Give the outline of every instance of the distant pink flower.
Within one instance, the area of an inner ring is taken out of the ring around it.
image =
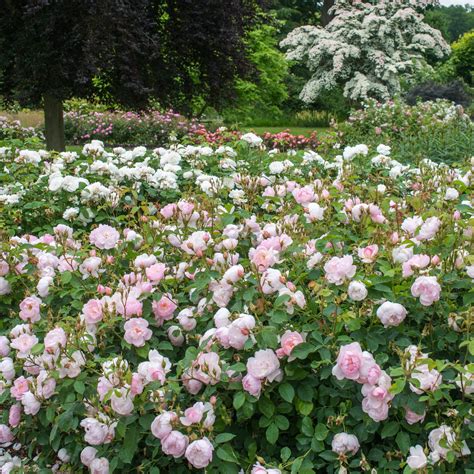
[[[367,263],[373,263],[375,260],[378,253],[379,247],[375,244],[362,248],[361,247],[358,251],[358,255],[362,262]]]
[[[325,264],[324,269],[326,273],[326,278],[330,283],[334,283],[336,285],[342,285],[346,279],[351,279],[355,275],[356,271],[356,267],[353,263],[353,257],[348,255],[343,257],[333,257]]]
[[[31,296],[24,299],[20,304],[20,311],[19,315],[22,320],[31,322],[32,323],[36,322],[40,320],[40,307],[42,300],[36,296]]]
[[[283,351],[286,356],[290,356],[294,348],[298,345],[304,342],[303,336],[298,332],[286,331],[281,338],[280,344]]]
[[[164,295],[157,301],[153,301],[152,305],[152,309],[155,316],[158,322],[162,324],[163,321],[171,319],[175,310],[177,309],[177,304],[172,300],[170,296]]]
[[[96,299],[91,299],[84,305],[82,310],[86,324],[96,324],[103,319],[103,309],[101,301]]]
[[[142,318],[132,318],[126,322],[124,326],[125,332],[124,338],[128,343],[138,347],[144,346],[146,341],[152,337],[152,331],[148,327],[148,321]]]
[[[420,303],[424,306],[431,306],[432,304],[440,299],[441,288],[435,276],[421,276],[416,279],[411,288],[411,292],[414,297],[419,297]]]

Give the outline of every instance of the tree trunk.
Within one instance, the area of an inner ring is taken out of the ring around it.
[[[64,130],[63,107],[62,100],[48,94],[44,96],[44,106],[45,128],[46,145],[48,150],[65,151],[65,137]]]
[[[330,7],[331,9],[334,5],[334,0],[324,0],[323,3],[321,11],[321,24],[324,28],[332,19],[333,15],[329,13]]]

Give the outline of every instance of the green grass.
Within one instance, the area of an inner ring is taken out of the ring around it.
[[[314,131],[319,135],[326,134],[330,129],[326,127],[303,127],[281,126],[264,127],[258,126],[254,127],[243,127],[243,131],[247,132],[251,131],[257,134],[262,134],[266,132],[274,133],[278,133],[282,131],[289,131],[291,134],[298,135],[310,136]]]

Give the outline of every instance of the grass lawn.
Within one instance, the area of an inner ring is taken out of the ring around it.
[[[283,131],[288,131],[295,135],[299,135],[310,136],[314,131],[318,134],[324,134],[330,129],[326,127],[300,127],[284,126],[280,126],[264,127],[258,126],[256,127],[243,127],[243,131],[253,131],[254,133],[261,134],[266,133],[264,132],[277,133]]]

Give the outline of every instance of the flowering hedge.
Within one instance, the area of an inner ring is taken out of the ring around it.
[[[198,123],[172,111],[162,112],[155,110],[143,113],[131,112],[109,112],[87,111],[78,112],[72,111],[65,113],[65,132],[68,143],[81,144],[95,139],[104,141],[111,145],[134,145],[140,143],[146,145],[155,146],[167,143],[170,135],[179,139],[191,133],[198,128]]]
[[[0,140],[26,140],[34,138],[44,138],[42,133],[32,127],[23,127],[19,120],[13,120],[5,116],[0,116]]]
[[[459,161],[470,157],[474,148],[474,123],[461,106],[457,106],[450,101],[442,100],[423,102],[413,106],[409,106],[401,100],[397,99],[384,102],[378,102],[374,100],[369,100],[365,102],[362,108],[353,112],[347,121],[335,125],[334,129],[343,143],[352,144],[361,141],[376,146],[381,142],[392,146],[392,154],[404,162],[415,163],[418,159],[429,158],[434,161],[450,163]]]
[[[100,141],[85,145],[81,154],[0,148],[1,257],[0,262],[0,435],[2,472],[25,472],[144,472],[275,473],[356,472],[468,472],[474,468],[472,406],[474,388],[473,339],[473,162],[467,161],[454,168],[424,160],[418,168],[404,166],[390,158],[390,147],[381,144],[376,150],[360,145],[346,148],[331,161],[311,151],[283,154],[267,153],[256,135],[247,134],[234,147],[174,146],[170,148],[105,151]]]

